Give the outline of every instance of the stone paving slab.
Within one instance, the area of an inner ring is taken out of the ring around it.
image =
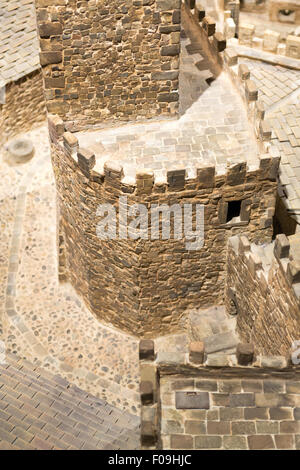
[[[271,65],[267,63],[244,58],[245,57],[239,57],[239,63],[243,63],[247,65],[251,74],[251,79],[257,84],[259,91],[259,98],[265,105],[266,109],[275,104],[280,102],[283,98],[289,95],[299,88],[300,88],[300,72],[288,69],[284,67]]]
[[[291,216],[300,224],[300,136],[299,132],[300,122],[300,89],[299,96],[293,102],[267,114],[273,128],[272,137],[272,143],[278,147],[281,155],[280,175],[281,189],[281,194],[289,211]]]
[[[290,215],[294,219],[300,224],[300,134],[299,130],[300,124],[300,72],[280,66],[275,66],[262,61],[247,59],[243,57],[239,57],[239,63],[244,63],[249,67],[251,74],[251,78],[257,83],[259,90],[259,98],[265,104],[266,117],[269,121],[272,129],[272,137],[271,142],[273,146],[277,148],[281,157],[281,162],[279,172],[279,177],[280,183],[279,194],[288,210]]]
[[[139,418],[109,405],[104,401],[78,388],[67,381],[25,361],[12,354],[7,354],[5,363],[0,365],[0,450],[56,450],[60,449],[93,450],[113,449],[128,450],[138,449],[140,436],[139,427]]]
[[[36,17],[34,4],[34,0],[1,0],[0,7],[0,85],[3,81],[4,84],[15,81],[40,67],[39,58],[39,50],[36,27]]]
[[[12,166],[1,155],[0,164],[1,173],[0,190],[1,199],[0,208],[3,232],[1,239],[1,264],[2,282],[0,286],[0,304],[2,324],[2,337],[6,342],[7,350],[27,359],[54,374],[59,374],[86,391],[103,399],[113,405],[136,414],[139,412],[139,400],[138,343],[137,339],[102,324],[90,313],[70,285],[58,285],[57,272],[56,231],[56,193],[50,158],[47,125],[29,132],[26,136],[31,139],[36,149],[36,153],[33,159],[24,165]]]
[[[146,123],[125,125],[121,127],[77,133],[80,146],[89,148],[96,153],[96,171],[102,172],[105,161],[114,160],[122,163],[125,175],[130,178],[135,177],[136,169],[148,168],[153,169],[156,181],[164,181],[168,170],[180,165],[187,169],[188,176],[193,177],[196,168],[209,162],[216,166],[218,172],[224,170],[228,158],[243,158],[253,165],[258,165],[257,152],[257,145],[254,135],[249,125],[244,105],[238,93],[225,73],[215,76],[212,65],[208,61],[203,51],[199,45],[190,43],[189,32],[186,28],[182,38],[182,47],[180,73],[180,118],[175,121],[150,122]],[[206,83],[208,78],[214,78],[210,86]]]

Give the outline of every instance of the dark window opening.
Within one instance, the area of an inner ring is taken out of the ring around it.
[[[278,11],[278,20],[281,22],[291,23],[295,23],[296,18],[296,14],[295,11],[287,9],[283,9]]]
[[[228,204],[227,219],[226,221],[227,223],[231,221],[236,218],[240,217],[241,209],[241,201],[229,201]]]
[[[293,217],[293,212],[288,210],[285,205],[282,199],[278,196],[277,196],[275,212],[273,219],[273,239],[275,239],[278,234],[284,234],[287,236],[294,235],[296,232],[297,223]]]
[[[283,9],[284,10],[280,10],[279,13],[280,14],[284,16],[289,16],[295,12],[293,10]]]

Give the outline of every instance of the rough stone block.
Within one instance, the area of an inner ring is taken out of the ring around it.
[[[229,401],[229,406],[233,408],[238,407],[250,407],[255,406],[255,397],[254,393],[239,393],[235,394],[230,394]]]
[[[248,365],[252,363],[254,356],[254,347],[252,344],[246,343],[239,343],[237,346],[236,350],[236,354],[237,360],[239,365]]]
[[[274,449],[275,447],[273,440],[273,437],[270,435],[251,435],[253,436],[248,436],[248,441],[249,449],[252,450],[259,450]]]
[[[196,0],[194,10],[194,14],[197,20],[197,21],[201,22],[204,19],[205,15],[205,9],[202,4],[199,0]]]
[[[286,54],[287,56],[292,57],[298,59],[300,58],[300,36],[297,36],[289,35],[286,40]]]
[[[154,394],[153,385],[151,381],[141,381],[140,385],[140,389],[141,399],[142,405],[148,405],[153,404],[154,400]]]
[[[213,166],[209,166],[203,168],[197,169],[197,180],[199,184],[199,189],[213,188],[215,185],[215,167]]]
[[[251,24],[240,24],[239,27],[239,44],[251,46],[252,44],[253,37],[255,32],[255,26]]]
[[[175,449],[173,450],[180,449],[192,449],[193,447],[193,437],[189,435],[177,434],[179,435],[171,435],[171,439],[170,443],[171,449]]]
[[[145,169],[137,172],[136,176],[137,188],[139,193],[141,193],[150,194],[152,190],[154,182],[154,174],[152,170]]]
[[[167,174],[167,179],[170,189],[174,189],[183,188],[185,184],[185,178],[186,170],[184,169],[178,169],[176,170],[168,171]]]
[[[245,161],[236,162],[232,162],[228,161],[227,165],[227,169],[226,184],[230,185],[231,186],[243,184],[245,182],[245,178],[247,169],[247,166]]]
[[[238,71],[239,77],[244,81],[250,79],[250,71],[247,65],[245,64],[239,64]]]
[[[225,22],[224,33],[227,40],[234,38],[236,31],[236,26],[234,21],[233,18],[229,17],[231,18],[226,18]]]
[[[217,52],[221,52],[225,50],[226,46],[226,40],[222,33],[218,32],[214,34],[213,39],[213,44]]]
[[[248,263],[249,271],[252,277],[254,278],[257,276],[257,272],[262,269],[262,262],[258,255],[255,253],[250,253],[248,260]]]
[[[63,142],[66,149],[70,151],[75,151],[78,147],[78,140],[75,135],[69,132],[65,132],[63,135]]]
[[[270,125],[268,121],[262,120],[261,119],[259,126],[259,136],[261,141],[269,141],[271,140],[272,130]]]
[[[59,88],[64,88],[65,86],[65,78],[63,77],[53,78],[45,77],[44,84],[45,82],[45,87],[46,89]]]
[[[241,221],[248,222],[250,218],[251,205],[251,201],[250,199],[246,199],[241,202],[241,208],[240,217]]]
[[[205,16],[202,23],[203,28],[207,34],[208,36],[212,36],[215,33],[216,29],[216,25],[215,21],[212,17],[208,16]]]
[[[56,51],[52,51],[50,52],[41,52],[40,55],[40,62],[42,66],[45,66],[51,64],[57,64],[62,62],[62,52]]]
[[[289,281],[291,284],[295,284],[300,283],[300,264],[299,262],[294,260],[289,262],[287,268],[287,277]]]
[[[77,152],[78,162],[79,166],[84,172],[88,172],[93,169],[94,165],[95,167],[96,161],[95,154],[89,150],[87,149],[79,148]]]
[[[258,98],[258,90],[256,85],[254,81],[250,79],[247,79],[245,83],[245,93],[247,101],[256,101]]]
[[[227,220],[228,208],[228,202],[222,201],[220,201],[218,207],[218,219],[220,224],[226,224]]]
[[[185,0],[185,4],[186,4],[188,8],[193,9],[195,8],[195,0]]]
[[[124,176],[123,167],[116,162],[112,161],[109,161],[104,163],[104,171],[105,177],[109,178],[110,179],[118,179],[120,180]]]
[[[280,33],[268,29],[264,31],[263,45],[263,49],[267,51],[276,53],[279,42],[280,37]]]
[[[222,437],[220,436],[196,436],[195,439],[195,448],[198,449],[217,449],[221,448],[222,444]]]
[[[180,9],[181,5],[181,0],[156,0],[156,6],[158,11],[171,11],[176,9]]]
[[[224,449],[229,450],[247,450],[247,441],[245,436],[224,436],[223,441],[224,445]]]
[[[157,440],[157,431],[154,424],[152,422],[142,421],[141,426],[141,442],[142,446],[153,446],[156,444]]]
[[[192,362],[196,364],[202,364],[204,360],[204,343],[202,342],[191,342],[189,348],[189,358],[190,362]]]
[[[178,44],[175,44],[171,45],[163,46],[161,49],[161,55],[164,56],[175,56],[179,55],[180,51],[180,47]]]
[[[63,120],[57,115],[48,115],[49,130],[51,134],[51,132],[55,132],[56,139],[62,137],[65,131],[65,128]]]
[[[294,436],[292,435],[275,435],[274,438],[275,438],[276,448],[280,450],[294,449]]]
[[[261,366],[262,368],[266,368],[283,369],[287,367],[287,360],[285,357],[281,356],[261,356],[260,361]]]
[[[229,356],[225,354],[220,354],[216,353],[214,354],[209,354],[207,357],[206,361],[206,365],[210,367],[228,367],[229,365]]]
[[[179,73],[178,69],[174,71],[165,71],[153,72],[151,75],[151,79],[155,81],[162,81],[173,80],[178,79]]]
[[[55,21],[51,22],[45,22],[39,25],[39,34],[41,38],[47,38],[51,36],[56,36],[62,34],[62,26],[59,22]]]
[[[189,392],[178,391],[176,394],[176,409],[209,409],[209,396],[208,392],[195,392],[193,391]]]
[[[264,120],[265,114],[265,108],[264,103],[258,100],[255,104],[255,115],[257,120]]]
[[[154,361],[155,357],[154,346],[154,341],[149,339],[144,339],[140,341],[139,346],[139,359],[141,360],[145,360]]]
[[[286,235],[284,234],[280,234],[276,236],[276,238],[274,246],[274,254],[278,259],[287,258],[289,257],[290,249],[290,243]]]
[[[236,65],[238,61],[238,55],[234,48],[226,48],[225,52],[224,53],[225,62],[226,62],[229,67]]]

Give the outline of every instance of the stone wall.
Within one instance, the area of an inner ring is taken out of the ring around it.
[[[274,247],[274,252],[270,249],[264,249],[264,258],[258,253],[256,245],[251,245],[245,237],[229,239],[226,290],[226,303],[229,313],[234,306],[237,314],[237,329],[241,338],[256,345],[257,351],[263,354],[286,354],[291,348],[293,341],[300,340],[300,290],[299,235],[293,235],[288,238],[284,235],[278,235]]]
[[[225,173],[216,173],[213,166],[199,168],[194,178],[187,178],[185,169],[176,169],[169,171],[165,182],[156,182],[150,170],[137,171],[136,180],[130,181],[123,177],[123,168],[112,161],[104,165],[104,175],[93,171],[95,157],[90,151],[78,150],[78,143],[74,134],[65,131],[64,123],[56,116],[49,120],[52,143],[52,155],[59,200],[60,236],[64,238],[64,242],[60,241],[60,257],[63,261],[63,271],[85,300],[90,308],[98,317],[132,333],[143,335],[157,335],[179,331],[182,327],[181,319],[186,309],[220,303],[223,299],[227,244],[228,238],[235,234],[246,233],[253,242],[269,242],[272,237],[272,218],[275,210],[276,192],[276,176],[280,159],[267,155],[261,156],[259,168],[249,170],[244,161],[229,161]],[[166,205],[200,204],[204,205],[204,246],[199,250],[186,250],[186,238],[163,240],[150,240],[150,231],[147,240],[138,239],[100,241],[96,236],[96,226],[100,219],[95,216],[99,204],[112,203],[119,214],[119,196],[127,196],[127,209],[135,203],[143,203],[149,211],[154,204]],[[230,219],[232,201],[238,201],[240,213]]]
[[[179,362],[175,352],[168,360],[160,358],[160,353],[154,354],[154,346],[142,340],[140,344],[141,398],[141,444],[143,449],[181,450],[186,449],[204,450],[213,449],[243,450],[282,449],[300,449],[300,434],[300,373],[299,366],[293,366],[282,356],[253,356],[253,349],[250,353],[249,345],[243,344],[238,345],[236,355],[227,356],[223,354],[205,355],[200,343],[192,344],[184,362]]]
[[[267,11],[266,10],[268,0],[240,0],[240,5],[241,11],[248,12],[256,12],[258,13]]]
[[[0,106],[0,145],[6,141],[19,133],[28,131],[32,126],[45,120],[46,116],[45,102],[43,92],[42,73],[40,69],[26,76],[16,82],[12,82],[6,85],[5,90],[5,104]]]
[[[181,22],[180,15],[181,0],[68,0],[36,0],[41,52],[40,56],[43,69],[48,112],[60,115],[71,128],[77,130],[105,122],[124,121],[162,117],[176,116],[178,112],[178,84]]]

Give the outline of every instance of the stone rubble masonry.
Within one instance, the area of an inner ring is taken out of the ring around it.
[[[286,236],[282,234],[277,236],[274,246],[274,253],[271,246],[268,251],[264,250],[265,258],[263,259],[256,253],[257,249],[256,245],[251,245],[246,237],[234,237],[229,240],[228,251],[225,299],[228,312],[232,305],[231,290],[235,292],[235,305],[237,313],[237,328],[240,338],[249,343],[253,343],[260,354],[285,354],[290,351],[292,343],[300,338],[300,271],[299,256],[290,254],[290,244],[295,239],[293,246],[299,247],[298,235]]]
[[[253,355],[253,347],[248,344],[239,344],[235,355],[222,354],[227,361],[214,363],[211,367],[208,354],[204,364],[196,365],[189,360],[189,353],[182,354],[177,352],[169,353],[159,352],[152,361],[140,360],[141,382],[141,391],[145,386],[145,381],[151,382],[156,393],[154,404],[141,405],[141,440],[143,449],[183,450],[188,449],[230,449],[234,450],[263,449],[299,449],[300,385],[300,369],[283,356],[256,356],[253,361],[247,361],[247,365],[237,364],[241,353]]]
[[[43,69],[46,103],[48,112],[58,114],[74,130],[81,130],[103,122],[113,122],[141,120],[157,117],[175,117],[178,113],[178,87],[181,17],[181,0],[142,0],[122,1],[118,0],[86,1],[68,0],[50,1],[36,0],[37,19],[40,42],[40,58]]]
[[[289,35],[286,40],[286,55],[297,59],[300,59],[300,37],[291,35]]]
[[[59,236],[64,237],[60,247],[64,247],[63,259],[63,269],[66,277],[85,301],[88,307],[98,318],[134,335],[152,337],[181,331],[186,311],[191,308],[223,303],[224,294],[227,242],[228,238],[236,234],[245,233],[252,242],[270,243],[272,235],[272,216],[274,212],[277,186],[276,177],[280,159],[267,155],[261,155],[259,168],[247,168],[246,162],[229,161],[225,173],[217,173],[214,166],[199,168],[194,178],[188,179],[184,169],[168,171],[166,182],[156,182],[151,174],[137,171],[137,179],[131,182],[124,178],[122,165],[109,161],[104,168],[104,174],[97,173],[90,167],[91,154],[78,149],[78,142],[72,132],[66,132],[61,119],[49,116],[49,128],[52,144],[52,158],[57,187],[59,210]],[[96,213],[99,204],[112,203],[118,209],[120,195],[128,197],[128,207],[135,203],[146,204],[148,209],[154,204],[204,204],[205,223],[204,246],[201,250],[187,251],[185,240],[136,240],[128,239],[100,240],[96,233],[97,220]],[[227,223],[227,215],[231,201],[241,201],[241,217]],[[84,163],[84,155],[88,155],[88,162]]]
[[[31,129],[33,125],[43,122],[46,118],[46,113],[45,102],[43,93],[42,74],[41,70],[37,70],[22,78],[16,81],[6,84],[5,89],[5,104],[0,105],[0,145],[22,132],[25,132]]]

